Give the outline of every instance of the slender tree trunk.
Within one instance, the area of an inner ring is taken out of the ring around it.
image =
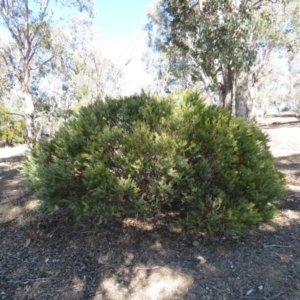
[[[249,81],[248,74],[242,72],[238,77],[236,81],[236,91],[235,104],[236,116],[240,116],[241,117],[245,120],[247,120],[251,119],[252,115],[253,102],[253,98],[251,96],[249,86]]]
[[[223,104],[223,108],[227,110],[232,111],[232,106],[233,90],[231,89],[227,89],[223,95],[223,99],[222,100]]]
[[[223,72],[222,71],[223,82],[220,86],[220,96],[223,108],[228,110],[231,111],[232,111],[232,104],[234,93],[234,84],[232,68],[229,64]]]
[[[23,92],[23,96],[25,100],[25,117],[27,133],[27,143],[30,145],[34,144],[35,138],[35,125],[34,118],[35,120],[34,113],[34,109],[33,100],[28,88],[28,85],[25,83],[23,83],[22,88]]]

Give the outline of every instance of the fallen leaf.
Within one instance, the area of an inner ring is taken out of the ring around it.
[[[31,240],[32,239],[28,238],[25,243],[24,246],[24,248],[28,247],[31,241]]]
[[[33,238],[36,234],[36,232],[34,230],[30,230],[29,235],[30,238]]]
[[[249,289],[246,293],[245,295],[248,296],[254,291],[253,287],[252,289]]]
[[[198,256],[197,259],[200,260],[200,264],[202,264],[206,263],[206,259],[201,256]]]

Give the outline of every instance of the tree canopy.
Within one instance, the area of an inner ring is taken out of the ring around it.
[[[255,84],[266,59],[275,46],[282,45],[295,48],[295,40],[289,36],[288,31],[295,31],[299,24],[297,20],[297,14],[299,7],[298,1],[277,1],[215,0],[197,1],[175,0],[160,0],[155,2],[149,12],[150,21],[146,28],[149,34],[149,44],[156,51],[162,54],[166,59],[168,65],[166,69],[172,74],[175,79],[185,80],[187,88],[198,82],[203,82],[207,94],[213,102],[217,98],[224,108],[231,110],[235,107],[236,113],[248,118],[250,108],[247,102],[252,102],[248,87]],[[264,55],[258,57],[258,52],[262,53],[265,49]]]
[[[35,138],[36,132],[35,120],[37,116],[36,109],[36,98],[41,95],[37,90],[38,83],[50,72],[56,72],[58,76],[63,76],[64,72],[69,66],[68,48],[74,45],[68,36],[66,28],[70,28],[70,24],[74,23],[74,9],[87,14],[87,20],[93,16],[93,1],[85,0],[51,1],[4,0],[0,2],[0,23],[8,37],[2,41],[0,48],[0,59],[7,69],[7,73],[15,82],[21,92],[21,96],[25,105],[25,115],[28,139],[31,143]]]

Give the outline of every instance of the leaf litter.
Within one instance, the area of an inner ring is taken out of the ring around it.
[[[300,299],[300,189],[300,153],[299,124],[263,128],[271,136],[270,149],[274,153],[276,166],[286,174],[289,186],[287,197],[280,202],[281,214],[271,222],[262,224],[238,239],[228,237],[216,238],[207,238],[202,232],[187,232],[168,223],[169,216],[159,216],[146,222],[137,218],[128,219],[123,222],[119,220],[105,224],[96,219],[86,219],[77,225],[61,212],[57,212],[44,219],[37,217],[35,209],[37,200],[24,189],[24,178],[19,174],[22,151],[13,150],[13,157],[0,149],[0,250],[0,299],[137,299],[207,299],[264,299],[293,300]]]

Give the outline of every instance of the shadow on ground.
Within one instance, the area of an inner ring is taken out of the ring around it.
[[[275,157],[275,161],[276,167],[285,172],[291,173],[295,178],[296,180],[297,178],[299,182],[300,172],[300,154],[293,154],[295,155],[284,156],[276,158]]]
[[[17,163],[19,164],[22,160],[24,156],[22,155],[17,155],[15,156],[3,158],[0,158],[0,163],[7,164]]]
[[[36,201],[33,196],[28,195],[23,186],[23,177],[17,172],[1,180],[0,216],[5,221],[0,224],[0,299],[105,299],[109,300],[128,299],[231,299],[285,299],[293,300],[300,299],[300,226],[299,222],[300,204],[300,191],[290,189],[287,198],[282,203],[282,211],[280,216],[269,224],[264,224],[239,239],[224,237],[217,239],[208,239],[199,232],[188,233],[168,224],[166,216],[145,222],[137,218],[116,221],[108,224],[98,224],[98,219],[85,219],[77,225],[61,213],[55,213],[44,219],[38,218],[35,213]],[[294,171],[297,167],[292,157],[277,158],[277,164],[284,172]],[[9,211],[20,207],[14,218],[5,219]],[[292,186],[299,182],[299,174],[295,171],[290,180],[294,180]],[[0,176],[8,175],[7,170],[0,170]],[[17,190],[18,195],[8,193],[12,189]],[[292,166],[286,166],[285,161],[291,161]],[[12,167],[17,162],[12,160]],[[12,203],[8,208],[7,202]]]

